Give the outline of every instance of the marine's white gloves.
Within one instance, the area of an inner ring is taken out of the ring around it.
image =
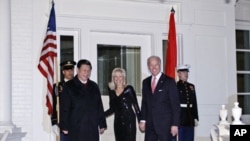
[[[59,134],[59,129],[58,124],[57,126],[56,124],[52,126],[52,129],[55,135],[58,136]]]
[[[200,122],[196,119],[194,119],[195,128],[196,127],[197,127],[199,123],[197,122]]]

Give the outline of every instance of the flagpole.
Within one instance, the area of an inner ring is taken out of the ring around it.
[[[56,74],[55,72],[55,77],[56,83],[55,81],[56,85],[55,87],[56,91],[56,97],[57,105],[56,103],[57,118],[57,124],[59,128],[58,127],[58,132],[59,134],[57,135],[56,136],[56,140],[59,141],[60,141],[60,133],[60,128],[58,124],[60,119],[60,114],[59,99],[59,95],[58,88],[59,90],[58,85],[59,85],[58,76],[59,73],[58,68],[58,61],[56,56],[54,62],[55,60],[55,70]]]
[[[176,68],[177,62],[177,49],[176,36],[175,21],[174,17],[175,11],[173,7],[171,9],[169,21],[168,36],[168,40],[167,38],[168,44],[167,42],[166,52],[165,57],[166,55],[165,68],[165,74],[170,77],[176,81],[177,81],[178,77],[177,76]],[[176,137],[171,140],[173,141],[178,141],[179,139],[178,132],[177,132]],[[178,131],[178,125],[177,127],[177,131]]]
[[[59,98],[59,86],[58,88],[59,84],[58,77],[59,72],[58,65],[58,61],[57,57],[58,56],[54,57],[55,67],[55,75],[54,73],[55,77],[55,81],[56,87],[55,85],[56,92],[55,90],[56,94],[56,104],[57,118],[58,134],[56,136],[56,141],[60,141],[60,126],[59,128],[60,113]],[[54,4],[54,0],[51,1],[53,7]]]
[[[47,25],[46,36],[44,37],[43,46],[41,50],[41,54],[38,65],[38,69],[43,76],[47,79],[47,86],[46,101],[46,105],[48,109],[48,115],[51,117],[53,113],[53,101],[54,91],[57,91],[53,89],[54,85],[55,81],[54,83],[55,78],[57,79],[57,76],[55,76],[55,67],[57,69],[58,64],[53,64],[58,62],[57,61],[55,61],[55,59],[57,55],[57,51],[56,34],[56,26],[54,5],[54,1],[52,0],[52,5],[50,10],[49,19]],[[57,83],[58,83],[58,79],[57,81],[56,79]],[[56,72],[57,74],[58,70]]]
[[[59,100],[59,87],[58,74],[60,74],[59,72],[58,65],[58,61],[57,57],[58,56],[54,57],[55,67],[55,75],[54,73],[55,77],[55,81],[56,87],[55,85],[56,93],[56,101],[57,105],[56,103],[57,118],[58,134],[56,136],[56,141],[60,141],[60,129],[59,125],[60,115],[60,108],[59,103],[60,105]],[[54,0],[51,1],[53,7],[54,4]]]
[[[178,80],[176,69],[174,69],[175,71],[174,70],[175,80],[177,82]],[[179,131],[177,132],[177,135],[176,135],[176,141],[179,141],[179,136],[178,136]],[[172,7],[171,12],[175,13],[175,11],[174,8]],[[176,54],[176,63],[177,63],[177,54]],[[176,36],[176,35],[175,36]],[[177,52],[176,52],[177,53]]]

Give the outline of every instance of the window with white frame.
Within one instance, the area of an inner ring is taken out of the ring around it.
[[[250,30],[236,30],[236,53],[237,73],[237,86],[238,98],[239,106],[242,107],[242,114],[250,114]]]
[[[110,83],[112,70],[116,67],[121,67],[126,70],[127,75],[126,78],[128,84],[133,86],[137,95],[141,97],[142,80],[150,75],[147,66],[147,58],[151,55],[152,43],[152,39],[151,35],[140,34],[118,33],[102,32],[96,31],[91,33],[91,45],[89,49],[91,53],[88,58],[93,61],[93,66],[91,78],[98,83],[101,92],[104,97],[108,95],[107,91],[108,81]]]
[[[58,47],[58,65],[62,62],[68,60],[75,60],[73,61],[77,62],[79,49],[79,42],[78,37],[79,31],[75,30],[69,30],[63,29],[65,30],[57,30],[57,37],[58,43],[57,41]],[[57,70],[60,72],[58,72],[60,76],[60,80],[64,79],[63,78],[63,75],[61,71],[59,71],[60,69]]]
[[[163,72],[165,72],[166,64],[166,56],[167,58],[166,54],[167,46],[168,41],[166,40],[162,40],[162,51],[163,61],[162,59],[163,67]]]
[[[121,68],[125,69],[126,73],[127,82],[128,84],[133,86],[137,94],[140,94],[141,88],[141,59],[141,47],[139,46],[116,45],[102,44],[98,44],[97,46],[98,62],[98,83],[102,94],[104,95],[108,95],[108,90],[107,88],[108,84],[111,80],[112,70],[117,67],[121,67]]]

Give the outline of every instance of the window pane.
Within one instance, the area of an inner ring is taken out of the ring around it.
[[[250,95],[238,95],[238,99],[239,105],[242,109],[242,114],[250,114]]]
[[[166,60],[166,56],[167,42],[168,44],[167,40],[163,40],[162,43],[163,59],[163,62],[162,60],[163,66],[163,72],[165,72]]]
[[[61,36],[60,37],[60,62],[62,62],[68,60],[74,60],[74,55],[73,50],[74,52],[73,48],[74,44],[73,36],[63,35]],[[62,81],[63,77],[63,76],[62,71],[60,77]]]
[[[241,93],[246,92],[244,93],[249,92],[250,92],[250,74],[237,74],[237,84],[238,92]]]
[[[250,67],[250,50],[249,35],[249,31],[247,30],[236,30],[236,51],[237,71],[244,71],[242,72],[238,72],[237,75],[237,89],[238,93],[250,93],[250,73],[249,75]],[[250,95],[244,95],[238,94],[238,101],[243,110],[242,113],[243,114],[250,114]]]
[[[249,31],[245,30],[236,30],[236,48],[239,49],[250,49],[249,38]]]
[[[241,52],[237,51],[236,58],[237,56],[237,70],[240,71],[250,71],[250,52]]]
[[[127,73],[127,83],[135,88],[136,93],[139,94],[141,90],[141,68],[140,59],[141,57],[140,52],[140,47],[136,46],[132,46],[114,45],[108,45],[99,44],[97,45],[98,63],[98,84],[100,88],[102,94],[107,95],[108,95],[107,87],[109,82],[111,81],[111,76],[112,70],[116,67],[120,67],[125,69]]]

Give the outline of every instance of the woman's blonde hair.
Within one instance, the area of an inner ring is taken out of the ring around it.
[[[111,83],[110,81],[108,85],[111,90],[115,90],[116,86],[114,82],[115,73],[118,72],[120,72],[124,78],[124,87],[126,84],[126,71],[122,68],[117,68],[119,67],[115,68],[114,68],[112,72],[111,79]]]

